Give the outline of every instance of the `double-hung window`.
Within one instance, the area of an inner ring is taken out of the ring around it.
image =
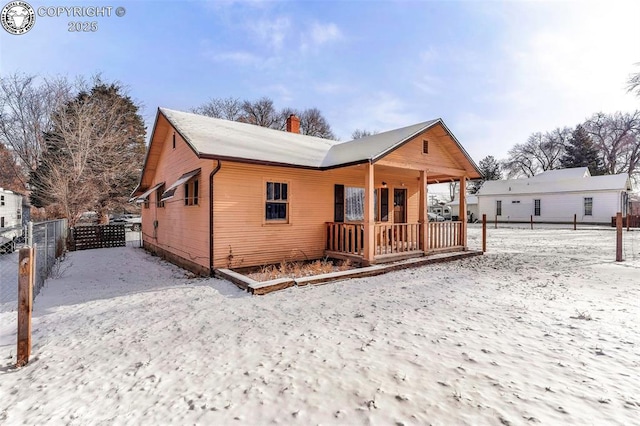
[[[270,181],[266,183],[265,212],[265,220],[271,222],[288,222],[289,218],[289,184],[285,182],[274,182]]]
[[[593,208],[593,198],[591,197],[585,197],[584,200],[584,216],[592,216]]]

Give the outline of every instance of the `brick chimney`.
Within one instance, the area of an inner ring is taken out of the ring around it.
[[[286,131],[289,132],[296,133],[300,133],[300,120],[295,114],[291,114],[287,119],[286,124]]]

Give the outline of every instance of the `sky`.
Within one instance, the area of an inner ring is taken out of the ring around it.
[[[11,35],[0,28],[0,75],[19,73],[75,78],[100,73],[105,81],[117,80],[127,86],[133,99],[143,105],[143,116],[150,131],[158,106],[187,111],[213,98],[231,97],[252,100],[265,96],[272,98],[277,108],[320,108],[340,140],[349,140],[355,128],[382,131],[441,117],[476,162],[488,155],[503,159],[512,145],[524,142],[530,134],[578,124],[596,112],[632,111],[640,107],[640,99],[626,92],[626,82],[632,73],[640,72],[640,2],[626,1],[388,1],[142,1],[28,1],[36,12],[35,26],[24,35]],[[57,8],[76,6],[111,7],[110,17],[75,17],[57,13]],[[95,22],[95,32],[69,32],[77,22]],[[116,16],[116,7],[124,8],[124,16]]]

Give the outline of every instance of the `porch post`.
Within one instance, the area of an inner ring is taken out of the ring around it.
[[[460,177],[459,202],[459,212],[460,216],[459,218],[462,223],[461,226],[461,234],[462,244],[465,250],[467,250],[467,219],[466,196],[466,176]]]
[[[427,214],[428,210],[427,203],[428,199],[427,178],[427,172],[421,169],[419,181],[420,179],[419,216],[420,231],[419,240],[419,248],[426,254],[428,250],[428,216]]]
[[[373,263],[375,254],[375,240],[374,235],[375,231],[374,214],[374,197],[373,193],[375,189],[374,178],[374,165],[371,163],[367,163],[365,171],[365,196],[364,201],[365,205],[364,214],[364,257],[365,263]]]

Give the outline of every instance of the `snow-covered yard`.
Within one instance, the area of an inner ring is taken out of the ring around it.
[[[15,313],[1,313],[0,424],[273,424],[595,424],[640,424],[640,232],[625,233],[625,263],[615,263],[615,234],[612,230],[490,229],[488,254],[472,259],[400,271],[370,278],[286,290],[254,298],[221,280],[192,278],[187,273],[133,247],[74,252],[65,260],[70,266],[62,278],[50,280],[35,302],[31,364],[15,371]],[[470,229],[471,247],[479,247],[480,230],[477,226]]]

